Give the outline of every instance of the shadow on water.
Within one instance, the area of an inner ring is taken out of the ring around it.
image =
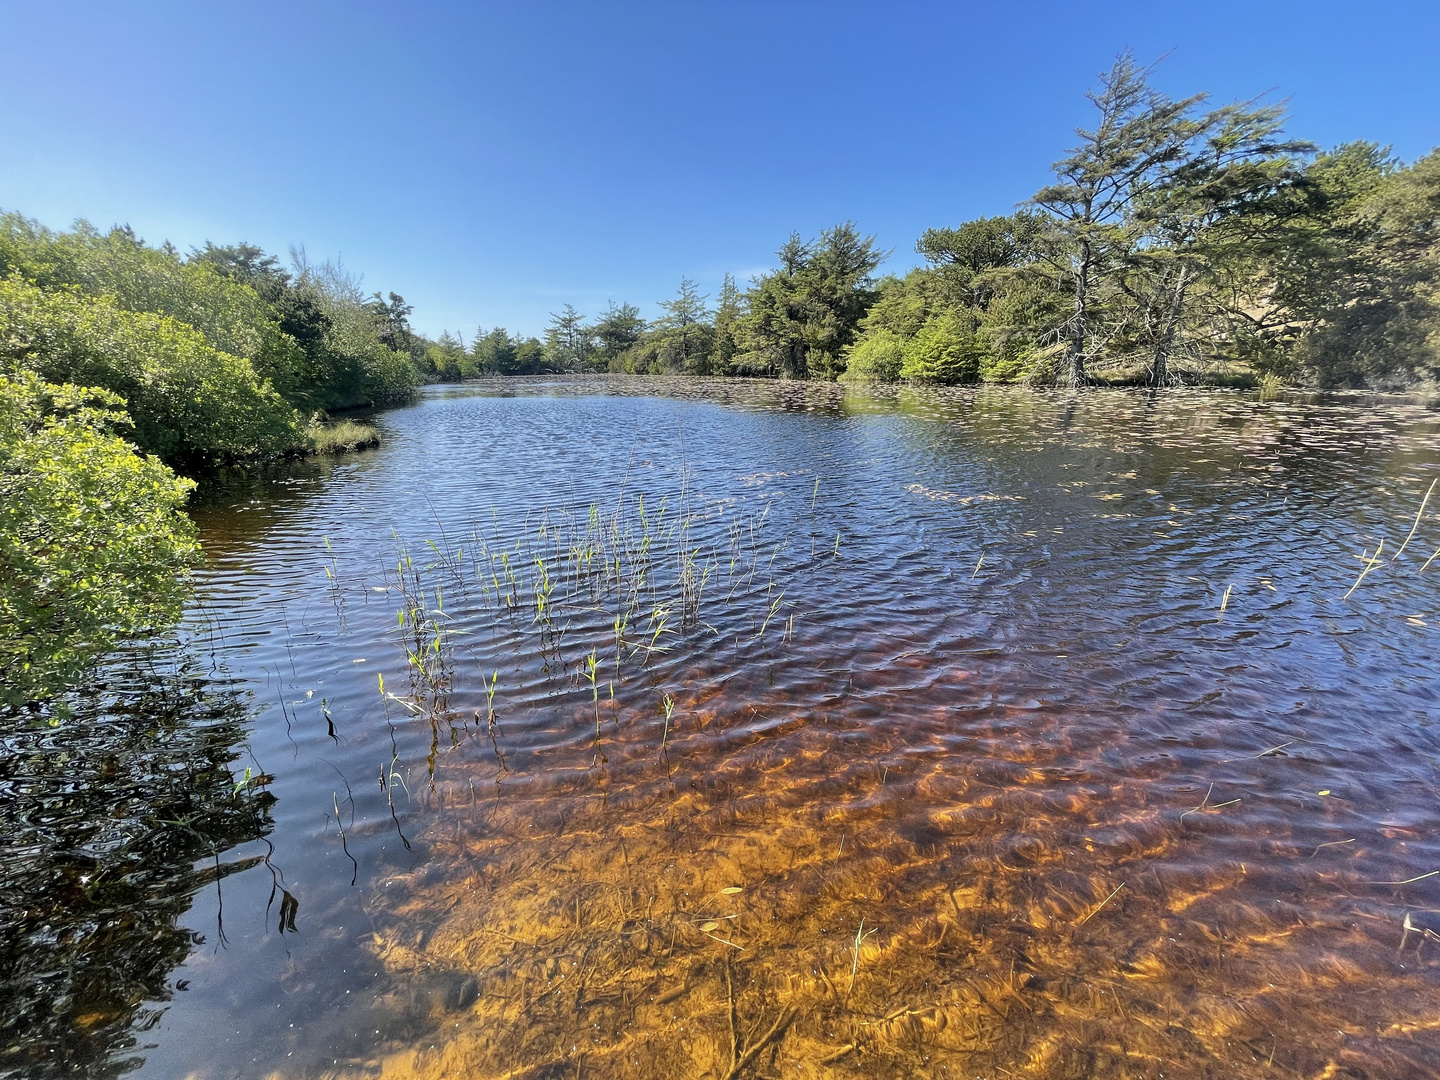
[[[170,981],[173,971],[193,950],[224,941],[223,917],[205,934],[184,928],[179,921],[198,891],[208,889],[223,898],[224,879],[262,861],[256,857],[227,863],[222,856],[234,846],[266,836],[271,827],[265,778],[241,762],[250,714],[249,695],[185,653],[160,647],[115,658],[86,693],[74,695],[75,715],[57,724],[14,716],[5,719],[0,774],[0,1073],[30,1078],[119,1075],[140,1061],[132,1053],[185,982]]]

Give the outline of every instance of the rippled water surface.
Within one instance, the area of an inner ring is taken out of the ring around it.
[[[12,731],[4,770],[6,1063],[24,1076],[136,1071],[139,1077],[1421,1077],[1440,1073],[1440,750],[1433,629],[1440,617],[1440,498],[1420,508],[1440,468],[1440,423],[1418,406],[1261,402],[1240,393],[860,392],[782,383],[530,380],[445,388],[381,418],[382,449],[257,481],[214,484],[195,507],[208,557],[181,645],[115,660],[70,727]]]

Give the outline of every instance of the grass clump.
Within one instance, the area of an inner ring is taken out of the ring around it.
[[[380,444],[380,438],[376,429],[371,425],[349,420],[326,422],[316,420],[311,423],[306,433],[312,454],[342,454],[375,447]]]

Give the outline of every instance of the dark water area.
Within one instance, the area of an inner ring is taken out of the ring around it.
[[[1234,392],[863,391],[775,383],[597,379],[501,381],[429,390],[419,405],[379,415],[380,450],[207,486],[193,508],[208,556],[179,642],[118,656],[74,702],[76,720],[7,730],[0,782],[4,1071],[14,1076],[265,1077],[1418,1077],[1440,1075],[1440,749],[1434,633],[1440,607],[1440,498],[1421,506],[1440,471],[1440,416],[1412,403],[1275,400]]]

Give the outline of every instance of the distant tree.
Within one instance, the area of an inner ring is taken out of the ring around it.
[[[410,399],[420,379],[414,356],[417,346],[423,351],[423,342],[408,330],[408,307],[397,294],[388,303],[364,291],[361,278],[336,261],[311,264],[303,248],[291,248],[294,289],[313,300],[326,317],[325,345],[337,373],[329,385],[329,408],[368,404],[394,404]],[[398,350],[387,344],[396,340],[406,347]]]
[[[428,366],[433,378],[438,381],[458,381],[462,376],[462,365],[469,355],[462,338],[445,330],[437,340],[427,344],[425,353]]]
[[[534,337],[516,340],[514,355],[514,375],[531,375],[543,373],[546,369],[547,353],[545,345]]]
[[[891,330],[879,329],[861,336],[848,352],[846,370],[839,380],[848,383],[883,382],[895,382],[901,378],[904,364],[906,340]]]
[[[378,292],[373,294],[368,306],[379,322],[379,339],[384,346],[396,352],[411,353],[416,343],[409,324],[409,317],[413,312],[413,306],[406,304],[403,297],[393,291],[388,294],[388,300]]]
[[[517,343],[503,327],[497,327],[487,332],[482,328],[477,329],[470,350],[470,365],[475,374],[498,375],[516,374]]]
[[[699,293],[697,283],[685,276],[674,299],[658,302],[665,314],[654,325],[660,339],[657,344],[662,364],[665,368],[689,374],[708,374],[709,311],[706,305],[707,296]]]
[[[862,237],[851,222],[824,231],[814,243],[805,243],[794,233],[777,254],[781,267],[755,281],[746,295],[746,310],[738,337],[743,346],[731,362],[738,371],[792,378],[835,379],[844,369],[844,353],[856,336],[858,325],[877,295],[872,275],[887,254],[875,250],[875,237]]]
[[[269,373],[278,391],[298,407],[313,409],[348,403],[360,378],[359,365],[329,348],[331,321],[314,290],[297,286],[278,258],[251,244],[217,245],[207,240],[203,248],[192,248],[188,262],[211,266],[221,275],[252,288],[268,303],[281,331],[290,336],[303,352],[307,363],[290,371]]]
[[[1033,260],[1037,244],[1047,225],[1044,215],[1024,210],[1009,216],[983,217],[966,222],[957,228],[926,229],[915,248],[932,266],[957,266],[972,277],[993,269],[1015,267]]]
[[[243,242],[231,245],[217,245],[207,240],[203,248],[192,248],[188,260],[192,263],[202,263],[213,267],[224,276],[251,286],[264,295],[263,286],[273,282],[288,282],[289,276],[282,267],[277,256],[268,254],[258,246]]]
[[[1440,151],[1434,151],[1407,168],[1374,143],[1355,142],[1318,156],[1306,171],[1305,184],[1296,194],[1301,211],[1290,218],[1284,241],[1268,261],[1276,331],[1294,341],[1281,364],[1328,386],[1399,386],[1440,377]]]
[[[948,383],[971,382],[978,378],[982,358],[986,351],[983,343],[977,340],[974,320],[965,313],[945,311],[928,319],[917,335],[903,344],[900,377],[930,382]]]
[[[641,317],[638,307],[628,303],[616,305],[612,300],[589,331],[595,343],[598,364],[609,370],[618,370],[617,360],[640,340],[646,329],[646,321]]]
[[[744,312],[743,297],[735,282],[733,275],[725,273],[713,319],[713,337],[707,373],[717,375],[726,375],[731,372],[734,359],[739,348],[737,337]]]
[[[1298,156],[1314,150],[1310,144],[1288,140],[1281,134],[1282,108],[1229,105],[1194,119],[1192,140],[1182,153],[1130,207],[1128,247],[1120,253],[1112,275],[1123,296],[1120,308],[1128,323],[1123,327],[1144,354],[1152,386],[1168,382],[1171,357],[1182,350],[1198,360],[1215,351],[1245,267],[1256,249],[1272,244],[1277,210],[1303,175]]]
[[[591,355],[593,351],[590,331],[584,321],[585,317],[567,302],[560,314],[552,313],[550,322],[545,331],[546,362],[557,371],[572,372],[589,370]]]

